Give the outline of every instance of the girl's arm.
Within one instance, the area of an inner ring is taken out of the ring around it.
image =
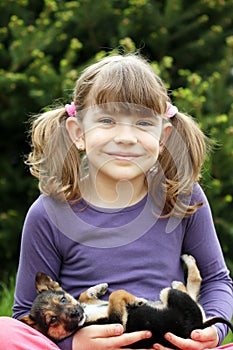
[[[232,281],[229,275],[229,271],[226,266],[221,247],[216,233],[210,208],[207,199],[199,185],[194,187],[194,195],[197,199],[204,202],[204,206],[198,209],[196,213],[188,220],[183,246],[183,251],[196,257],[195,258],[202,277],[202,282],[199,301],[204,309],[207,318],[215,316],[220,316],[231,320],[233,312],[233,304]],[[227,333],[227,327],[221,324],[217,324],[216,327],[218,331],[219,343],[223,341]]]
[[[15,297],[13,309],[13,317],[18,319],[24,315],[29,314],[31,306],[37,294],[35,283],[35,277],[37,272],[40,271],[45,273],[55,280],[59,280],[59,275],[62,258],[59,246],[58,234],[55,227],[51,224],[43,204],[44,196],[40,196],[34,203],[29,210],[24,223],[21,244],[20,257],[16,283]],[[61,342],[61,348],[67,350],[72,350],[72,337],[70,337]]]
[[[20,256],[16,282],[15,299],[13,309],[13,318],[19,318],[24,315],[29,313],[32,304],[37,294],[35,283],[35,278],[38,271],[43,272],[47,274],[55,280],[58,280],[61,262],[61,258],[58,247],[55,230],[50,224],[43,206],[42,196],[40,196],[34,203],[29,210],[25,220],[22,234]]]
[[[203,307],[208,318],[218,315],[231,320],[233,311],[232,281],[225,263],[221,248],[219,242],[214,226],[211,211],[207,200],[199,185],[196,185],[194,189],[194,196],[197,201],[203,201],[205,204],[193,215],[186,221],[186,233],[184,239],[182,253],[192,254],[195,258],[202,277],[202,284],[199,302]],[[189,349],[202,350],[208,348],[213,348],[220,344],[224,339],[227,333],[227,327],[221,323],[215,326],[209,327],[203,330],[194,330],[191,335],[191,339],[183,339],[170,333],[166,334],[166,338],[176,346],[181,349]],[[154,344],[154,349],[161,350],[167,349],[158,344]]]

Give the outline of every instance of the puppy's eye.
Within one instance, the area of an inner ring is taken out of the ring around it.
[[[66,297],[62,297],[60,300],[60,304],[61,303],[63,304],[67,302],[67,298]]]
[[[52,324],[56,322],[57,321],[57,317],[56,316],[52,316],[50,320],[50,324]]]

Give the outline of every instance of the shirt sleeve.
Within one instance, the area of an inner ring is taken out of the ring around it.
[[[72,350],[72,343],[73,337],[71,336],[57,343],[57,345],[60,349],[65,350]]]
[[[207,319],[214,316],[220,316],[231,320],[233,311],[232,281],[229,274],[229,270],[227,269],[221,248],[215,229],[209,204],[206,197],[199,185],[196,185],[194,189],[194,200],[201,201],[205,204],[195,212],[187,221],[186,235],[185,235],[183,247],[183,253],[188,253],[195,257],[202,277],[202,282],[199,301],[205,311]],[[217,324],[216,326],[218,330],[220,344],[224,339],[227,333],[227,327],[222,324]]]
[[[24,315],[29,314],[31,306],[37,294],[35,283],[35,279],[36,273],[40,271],[45,273],[55,280],[59,280],[59,275],[62,259],[60,251],[59,235],[56,228],[49,219],[43,204],[43,196],[40,196],[34,203],[29,210],[25,220],[22,235],[20,257],[17,275],[15,294],[15,298],[13,308],[13,317],[17,319]],[[56,344],[63,350],[72,350],[72,336]]]

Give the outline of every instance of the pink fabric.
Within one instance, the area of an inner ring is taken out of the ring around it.
[[[21,322],[13,318],[7,317],[0,317],[0,349],[19,350],[55,350],[59,349],[56,344],[51,341],[46,337],[32,328]],[[228,344],[224,345],[211,349],[212,350],[233,350],[233,343]]]
[[[233,350],[233,343],[228,343],[230,344],[226,344],[212,349],[210,350],[216,350],[214,349],[221,350],[225,349],[229,350]]]
[[[15,319],[8,317],[0,317],[0,349],[19,350],[55,350],[59,349],[56,344],[40,333],[32,328],[21,322]]]

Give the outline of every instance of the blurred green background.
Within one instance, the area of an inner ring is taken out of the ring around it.
[[[196,0],[192,1],[178,0],[84,0],[78,1],[46,0],[1,0],[0,7],[0,170],[0,280],[6,283],[15,273],[17,267],[22,226],[25,215],[29,207],[38,195],[37,181],[33,179],[24,163],[24,157],[29,151],[27,132],[27,123],[30,116],[57,100],[67,103],[70,99],[75,80],[84,67],[112,51],[125,53],[139,50],[151,63],[156,72],[165,80],[168,89],[173,91],[173,99],[178,108],[194,116],[204,131],[213,141],[214,147],[206,162],[203,172],[202,184],[210,202],[216,227],[229,268],[233,273],[233,88],[233,0]]]

